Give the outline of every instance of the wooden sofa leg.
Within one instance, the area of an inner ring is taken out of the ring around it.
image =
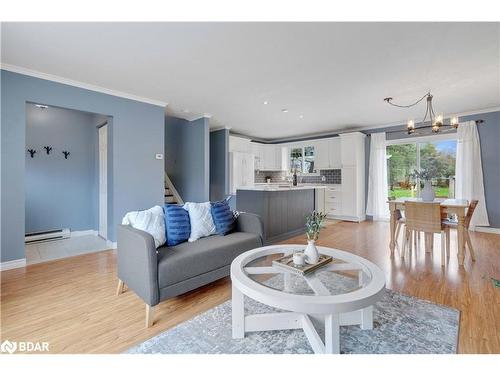
[[[123,293],[124,286],[124,282],[123,281],[119,279],[118,282],[117,290],[116,291],[116,295],[119,295]]]
[[[147,304],[146,305],[146,328],[148,328],[152,326],[154,321],[154,307]]]

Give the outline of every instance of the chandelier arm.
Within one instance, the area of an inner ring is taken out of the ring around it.
[[[415,102],[411,104],[407,105],[399,105],[391,102],[392,100],[393,99],[389,97],[384,99],[387,103],[393,106],[401,108],[409,108],[414,106],[418,104],[424,99],[430,95],[430,93],[427,93],[421,98]]]
[[[429,112],[429,105],[430,104],[426,105],[426,111],[422,121],[422,125],[425,125],[425,121],[427,117],[428,113],[431,116]],[[431,120],[432,122],[432,117]]]

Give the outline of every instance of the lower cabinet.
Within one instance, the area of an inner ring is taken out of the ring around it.
[[[317,188],[319,189],[315,189],[315,208],[314,206],[315,211],[322,213],[326,213],[325,208],[325,189],[323,188]]]

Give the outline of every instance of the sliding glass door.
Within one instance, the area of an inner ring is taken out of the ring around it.
[[[456,139],[449,137],[441,137],[437,140],[435,136],[433,137],[422,137],[417,140],[409,141],[403,141],[399,140],[387,146],[387,160],[388,196],[397,198],[402,197],[418,197],[420,190],[423,186],[423,182],[413,176],[414,169],[420,171],[424,170],[428,172],[433,176],[432,181],[437,197],[454,197],[454,185],[456,150]]]

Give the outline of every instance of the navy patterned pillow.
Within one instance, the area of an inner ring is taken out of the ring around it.
[[[227,200],[216,202],[211,202],[211,212],[214,223],[216,227],[216,231],[218,234],[223,236],[229,233],[235,229],[235,218]]]
[[[190,235],[191,229],[190,225],[190,221],[188,211],[181,206],[173,204],[168,204],[164,206],[165,218],[165,222],[167,242],[167,246],[174,246],[180,243],[187,241]]]

